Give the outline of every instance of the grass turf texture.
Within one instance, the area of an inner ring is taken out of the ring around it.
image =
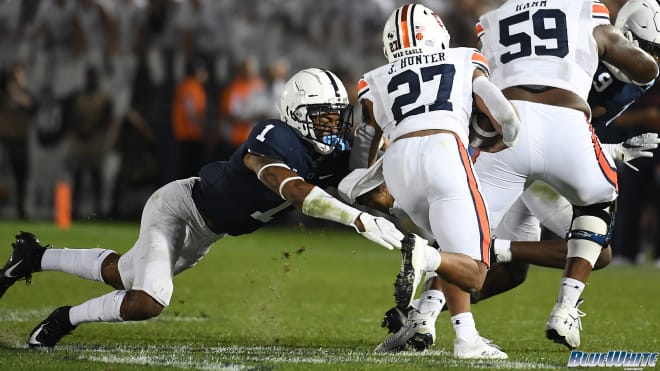
[[[96,323],[82,325],[51,351],[26,349],[25,342],[30,331],[57,306],[77,304],[110,291],[109,287],[56,272],[42,272],[34,275],[30,287],[19,281],[0,300],[0,370],[44,370],[75,369],[98,370],[220,369],[227,370],[397,370],[485,368],[506,369],[565,368],[570,353],[563,347],[544,338],[544,324],[556,298],[561,271],[532,267],[527,282],[513,291],[482,302],[473,307],[478,327],[482,335],[492,339],[509,353],[509,361],[485,362],[456,361],[451,355],[453,332],[446,313],[441,314],[437,324],[438,339],[430,352],[387,355],[375,354],[371,350],[388,335],[379,326],[383,313],[393,305],[392,285],[400,264],[400,252],[386,250],[360,237],[348,229],[306,230],[298,226],[257,231],[251,235],[221,239],[197,266],[177,276],[171,305],[157,318],[148,321],[116,324]],[[660,302],[658,286],[659,270],[645,267],[612,267],[593,273],[584,294],[585,302],[581,308],[589,315],[583,319],[582,351],[603,352],[610,350],[656,352],[660,351]],[[4,222],[0,226],[0,265],[9,255],[14,235],[21,229],[36,233],[43,243],[72,248],[105,247],[124,253],[137,237],[138,227],[133,224],[75,224],[70,231],[60,231],[49,224]]]

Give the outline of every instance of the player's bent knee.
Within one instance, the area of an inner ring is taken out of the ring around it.
[[[158,316],[163,311],[164,306],[156,301],[155,299],[145,292],[140,290],[129,290],[125,297],[121,307],[121,316],[124,321],[137,321],[144,320]]]
[[[612,257],[612,251],[611,247],[607,247],[609,248],[602,249],[600,254],[595,264],[594,265],[593,270],[596,270],[601,269],[607,266],[608,266],[611,261]]]
[[[122,282],[118,267],[118,262],[121,255],[113,252],[106,257],[103,262],[101,266],[101,275],[104,282],[109,285],[116,289],[121,290],[125,289],[125,288]]]
[[[475,274],[470,275],[470,279],[466,281],[466,285],[463,289],[469,292],[475,292],[481,290],[482,287],[485,281],[486,276],[488,268],[484,262],[474,260],[476,268],[475,270]]]
[[[611,238],[612,224],[614,219],[613,202],[603,203],[585,206],[574,206],[574,214],[571,229],[568,235],[568,251],[567,258],[579,257],[587,260],[593,268],[601,253],[601,250],[607,247]]]

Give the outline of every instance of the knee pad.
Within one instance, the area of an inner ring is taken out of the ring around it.
[[[593,267],[598,258],[602,249],[608,246],[611,238],[613,224],[615,219],[614,202],[607,202],[585,206],[574,206],[573,217],[571,228],[567,236],[568,242],[568,258],[575,257],[580,257],[586,259]]]

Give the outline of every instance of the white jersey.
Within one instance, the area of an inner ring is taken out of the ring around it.
[[[366,73],[358,83],[358,100],[367,99],[373,103],[374,118],[383,131],[385,136],[392,140],[412,132],[429,129],[444,129],[456,133],[464,143],[468,143],[468,124],[473,105],[472,90],[472,78],[475,68],[480,68],[488,74],[488,64],[485,57],[475,49],[467,48],[450,48],[439,52],[403,57],[393,63],[382,66]]]
[[[593,34],[593,28],[602,24],[610,24],[608,8],[599,1],[585,0],[548,0],[542,1],[510,0],[498,8],[481,16],[476,26],[476,31],[482,44],[482,51],[487,58],[492,70],[491,81],[501,89],[518,85],[540,85],[556,87],[574,92],[586,101],[598,61],[598,50]]]

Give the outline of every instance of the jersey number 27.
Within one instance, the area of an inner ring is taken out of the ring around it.
[[[401,122],[406,117],[423,113],[428,111],[445,110],[451,111],[453,107],[449,99],[453,85],[455,70],[454,64],[441,64],[424,67],[420,69],[420,75],[412,70],[406,70],[392,77],[387,87],[390,94],[397,91],[403,86],[407,86],[408,93],[397,96],[393,101],[391,109],[395,120],[397,124]],[[440,81],[436,93],[436,98],[434,102],[430,104],[417,104],[417,101],[421,94],[422,84],[429,83],[434,80],[437,75],[440,75]],[[408,109],[404,114],[403,107],[416,104],[413,108]]]

